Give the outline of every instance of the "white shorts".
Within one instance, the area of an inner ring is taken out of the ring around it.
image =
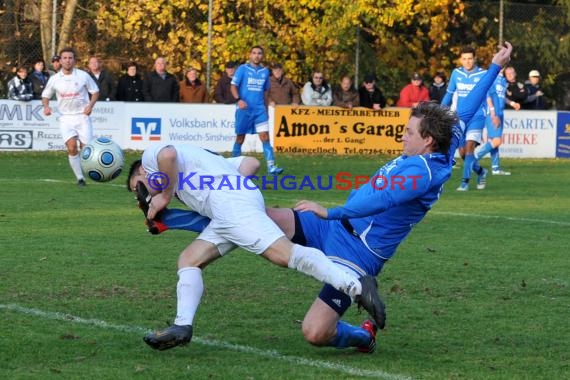
[[[269,124],[268,122],[265,122],[255,125],[256,132],[258,133],[265,132],[269,132]]]
[[[262,254],[277,240],[284,235],[283,231],[270,219],[266,212],[263,198],[259,190],[247,190],[243,191],[231,190],[226,191],[214,190],[215,194],[211,194],[208,200],[212,209],[212,213],[215,217],[206,228],[197,238],[214,244],[222,256],[233,249],[236,245],[250,252],[257,254]]]
[[[64,142],[67,142],[70,138],[77,137],[82,144],[86,144],[92,140],[93,136],[92,129],[91,120],[89,116],[84,114],[73,114],[71,115],[62,115],[59,117],[60,127],[60,131]]]
[[[468,130],[465,135],[465,140],[468,141],[474,141],[480,143],[482,140],[482,129],[476,129],[474,130]]]

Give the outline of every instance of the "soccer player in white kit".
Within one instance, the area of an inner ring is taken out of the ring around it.
[[[80,164],[79,149],[93,138],[90,115],[99,96],[99,87],[86,71],[75,68],[76,56],[74,49],[70,48],[63,48],[60,53],[61,70],[50,77],[42,94],[42,102],[45,116],[49,116],[53,113],[49,105],[49,99],[56,95],[58,110],[60,114],[60,128],[61,134],[67,148],[69,163],[77,179],[78,186],[82,187],[86,185]],[[79,148],[77,143],[79,140]]]
[[[166,207],[174,196],[201,215],[209,217],[212,221],[180,255],[178,261],[177,314],[173,325],[164,330],[147,335],[144,340],[153,348],[161,350],[188,343],[192,336],[192,323],[203,293],[202,269],[237,246],[263,257],[277,265],[294,269],[329,284],[350,297],[371,314],[378,324],[383,326],[385,317],[384,306],[377,292],[377,283],[373,276],[358,277],[343,270],[327,258],[322,251],[292,243],[283,232],[266,214],[264,200],[260,191],[254,184],[240,174],[234,165],[219,155],[189,144],[169,145],[164,143],[152,145],[144,151],[142,159],[131,166],[128,179],[129,190],[136,191],[137,182],[147,183],[153,196],[149,206],[147,217],[152,220],[156,214]]]

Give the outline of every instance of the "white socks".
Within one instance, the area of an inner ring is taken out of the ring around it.
[[[357,295],[361,294],[362,290],[361,284],[356,277],[348,273],[340,268],[326,257],[324,253],[317,249],[303,246],[296,244],[293,247],[288,265],[288,267],[313,277],[322,282],[329,284],[338,290],[350,296],[353,301]]]
[[[178,325],[192,325],[194,317],[200,303],[203,294],[204,286],[201,273],[201,269],[197,267],[185,267],[178,271],[179,280],[177,286],[177,314],[173,324]]]
[[[80,158],[79,153],[78,155],[72,156],[68,156],[69,164],[77,179],[77,180],[84,179],[80,164]]]

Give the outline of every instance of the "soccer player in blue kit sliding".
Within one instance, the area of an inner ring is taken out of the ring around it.
[[[344,205],[328,209],[314,202],[300,201],[293,209],[267,209],[267,213],[294,243],[316,248],[324,252],[335,264],[357,277],[365,275],[378,276],[385,262],[393,256],[397,248],[415,225],[419,223],[440,197],[444,184],[451,176],[453,153],[463,139],[465,126],[478,111],[501,67],[509,62],[512,46],[507,42],[496,54],[486,73],[469,93],[456,114],[446,107],[433,103],[421,103],[412,110],[403,141],[404,153],[380,168],[371,178],[377,178],[376,182],[366,184],[351,192]],[[360,326],[353,326],[340,319],[352,302],[348,295],[326,284],[304,317],[302,328],[305,339],[313,345],[340,348],[355,347],[361,352],[372,353],[376,346],[377,326],[372,320],[367,320]],[[174,228],[200,232],[207,219],[196,219],[196,212],[164,209],[160,216],[161,231]],[[137,197],[145,215],[151,224],[156,213],[149,213],[149,201],[151,197],[140,183],[137,187]],[[406,179],[400,186],[384,187],[380,180],[397,177]],[[185,212],[187,217],[180,217]]]
[[[282,173],[284,169],[275,165],[273,148],[270,143],[268,116],[265,93],[270,89],[270,75],[269,70],[261,65],[264,52],[262,47],[258,46],[253,46],[250,51],[250,58],[249,62],[239,66],[231,82],[231,90],[232,94],[237,100],[237,106],[235,116],[235,122],[236,138],[232,153],[234,157],[241,156],[241,149],[246,134],[258,134],[262,144],[264,154],[267,164],[267,172],[271,175],[278,175]]]

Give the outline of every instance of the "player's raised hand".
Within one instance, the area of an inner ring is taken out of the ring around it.
[[[302,200],[297,203],[294,209],[301,212],[311,211],[321,218],[326,219],[328,215],[328,210],[324,207],[315,202],[304,200]]]
[[[499,50],[493,57],[492,62],[503,67],[504,66],[510,61],[510,56],[512,52],[513,48],[512,46],[509,42],[505,41],[504,46],[501,46]]]

